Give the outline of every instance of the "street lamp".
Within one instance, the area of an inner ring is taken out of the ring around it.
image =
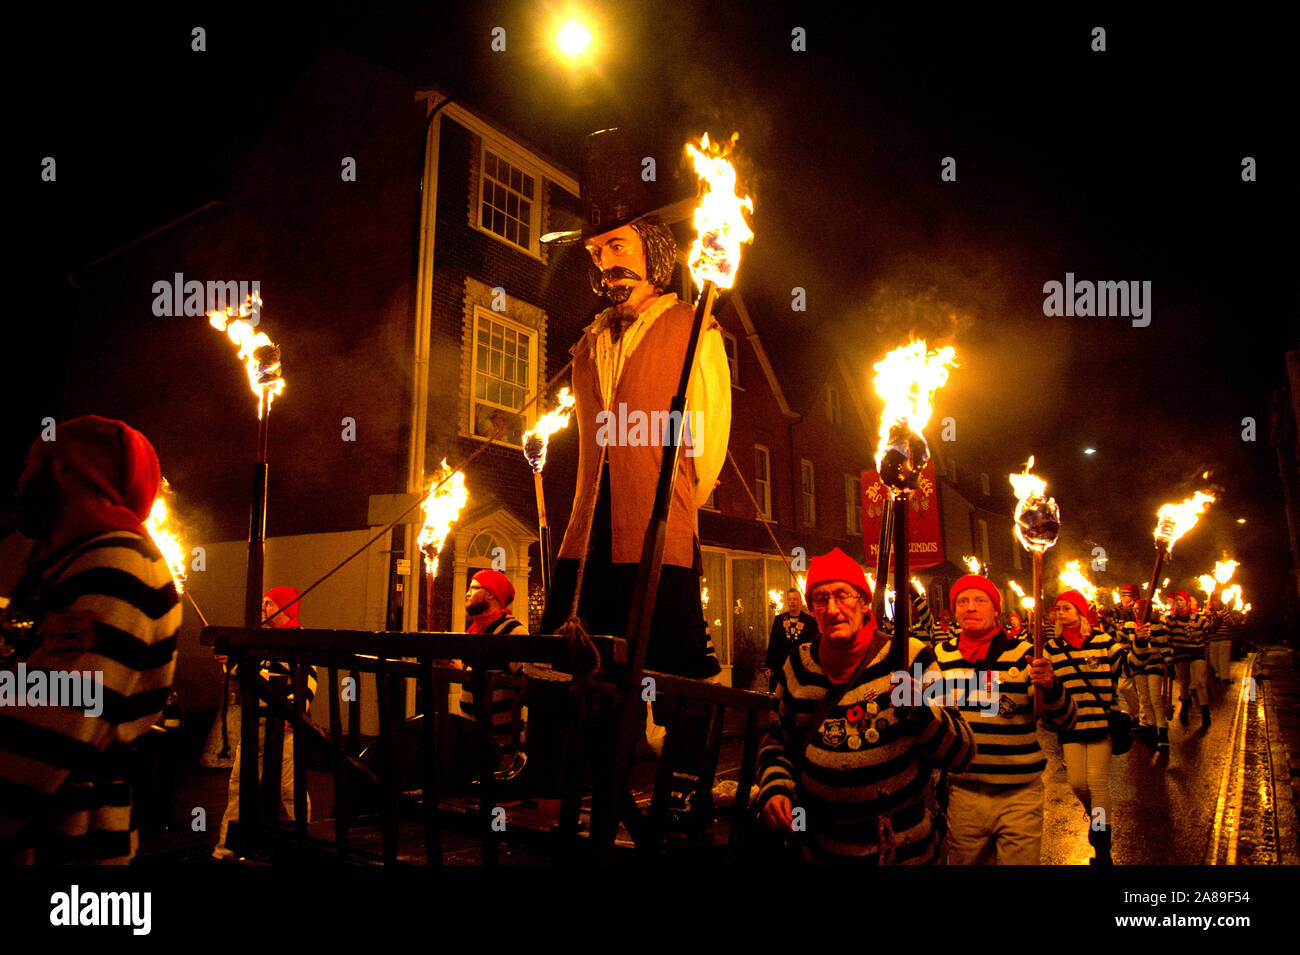
[[[574,21],[570,21],[563,25],[558,34],[556,42],[560,50],[567,56],[573,57],[580,55],[587,50],[592,41],[592,34],[582,25]]]

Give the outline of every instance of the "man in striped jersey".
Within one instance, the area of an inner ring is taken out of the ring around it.
[[[507,611],[515,596],[515,589],[506,574],[493,569],[484,569],[474,574],[466,595],[466,611],[473,619],[465,632],[472,634],[497,635],[527,635],[527,628]],[[498,752],[499,769],[521,768],[512,729],[519,693],[517,689],[504,687],[493,690],[491,705],[492,736]],[[460,704],[462,715],[473,724],[477,719],[477,710],[471,682],[466,681],[461,687]],[[523,669],[523,663],[510,663],[510,672],[515,675]]]
[[[1140,702],[1140,724],[1134,739],[1147,744],[1155,742],[1158,750],[1167,751],[1169,746],[1168,719],[1163,700],[1166,672],[1172,661],[1168,630],[1158,617],[1152,617],[1146,625],[1138,626],[1136,619],[1125,621],[1121,624],[1124,636],[1123,645],[1128,649],[1123,670],[1132,674]],[[1140,615],[1146,600],[1134,603],[1134,616]]]
[[[1202,717],[1202,731],[1210,727],[1210,717],[1206,679],[1206,656],[1209,628],[1209,622],[1204,614],[1192,612],[1190,595],[1185,591],[1176,591],[1173,610],[1164,620],[1170,632],[1173,662],[1180,695],[1179,720],[1184,728],[1189,726],[1191,705],[1199,703]]]
[[[981,576],[971,575],[960,578],[951,589],[950,598],[962,633],[935,646],[935,656],[947,687],[980,687],[979,700],[967,688],[957,705],[971,726],[978,754],[965,772],[949,774],[948,840],[946,846],[947,864],[999,864],[1036,865],[1040,863],[1045,793],[1042,774],[1047,762],[1037,740],[1034,693],[1043,692],[1045,721],[1058,731],[1072,727],[1076,717],[1074,701],[1054,677],[1050,659],[1033,657],[1033,642],[1009,636],[998,624],[1002,596],[992,582]]]
[[[263,621],[278,629],[301,629],[299,614],[301,602],[299,590],[292,587],[280,586],[269,589],[262,601]],[[226,862],[235,860],[235,853],[225,845],[230,824],[238,821],[241,775],[241,734],[237,738],[232,769],[228,785],[228,802],[220,824],[218,842],[211,856],[215,861]],[[294,796],[294,734],[292,725],[286,721],[284,725],[280,780],[280,808],[291,822],[295,819]],[[295,705],[295,693],[291,670],[287,663],[277,660],[263,660],[260,673],[291,705]],[[306,664],[306,711],[310,708],[317,685],[317,671],[313,665]],[[258,726],[258,756],[259,778],[264,764],[265,724]],[[215,659],[224,666],[229,662],[225,654],[216,654]],[[228,667],[232,677],[237,675],[238,665]],[[310,800],[308,796],[306,809],[310,820]]]
[[[131,820],[132,795],[128,779],[133,742],[150,729],[163,709],[172,683],[181,613],[179,599],[165,561],[143,526],[160,486],[159,461],[147,438],[122,422],[88,415],[56,426],[54,440],[33,442],[18,489],[17,505],[21,531],[36,543],[10,602],[8,621],[23,619],[30,623],[12,643],[29,671],[92,672],[102,681],[102,712],[55,705],[0,707],[0,862],[127,864],[139,845]]]
[[[921,864],[934,862],[937,852],[925,795],[932,767],[964,770],[975,754],[970,728],[958,712],[937,705],[893,706],[893,675],[911,685],[908,673],[892,675],[889,666],[889,633],[877,627],[870,614],[870,592],[862,569],[846,554],[837,549],[810,562],[806,594],[818,624],[819,635],[790,655],[780,675],[770,725],[759,755],[759,788],[755,803],[769,829],[802,832],[805,861]],[[937,673],[931,653],[921,639],[908,639],[906,665],[920,664]]]
[[[1108,633],[1122,644],[1126,661],[1130,650],[1133,628],[1126,628],[1123,624],[1135,620],[1136,609],[1139,590],[1137,584],[1125,584],[1120,589],[1120,605],[1102,616],[1102,624]],[[1118,677],[1118,691],[1120,707],[1129,718],[1132,729],[1136,732],[1141,728],[1141,703],[1135,677],[1126,664]]]

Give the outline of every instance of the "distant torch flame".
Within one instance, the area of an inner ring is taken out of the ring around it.
[[[1216,586],[1216,578],[1209,574],[1199,575],[1197,581],[1200,588],[1206,595],[1208,600],[1211,597]]]
[[[1208,492],[1198,491],[1193,496],[1179,505],[1166,504],[1158,510],[1158,522],[1154,537],[1157,543],[1162,543],[1171,551],[1178,540],[1193,528],[1209,504],[1215,502],[1215,497]]]
[[[768,596],[773,608],[779,612],[783,606],[783,598],[781,592],[775,589],[768,590]]]
[[[964,555],[962,559],[968,569],[969,569],[971,573],[976,575],[980,574],[981,569],[979,560],[975,557],[971,555]]]
[[[1090,603],[1095,602],[1097,588],[1087,578],[1082,571],[1080,561],[1072,559],[1060,573],[1059,578],[1060,583],[1063,588],[1076,590],[1084,596]]]
[[[1235,584],[1230,587],[1225,588],[1222,593],[1221,598],[1224,607],[1229,607],[1240,606],[1243,602],[1243,597],[1240,585]]]
[[[260,420],[275,397],[282,393],[285,387],[278,346],[274,345],[265,333],[255,331],[253,325],[242,319],[261,310],[262,302],[259,292],[253,292],[235,314],[229,306],[224,310],[207,313],[210,324],[219,331],[223,331],[238,348],[239,358],[244,360],[251,390],[258,399],[258,416]]]
[[[806,593],[807,588],[806,575],[798,575],[797,580],[797,585],[800,592],[802,594]]]
[[[910,579],[911,584],[915,587],[917,591],[923,594],[925,593],[925,588],[919,578],[913,575]]]
[[[1121,596],[1118,590],[1112,590],[1111,595],[1113,604],[1118,606],[1121,602]]]
[[[567,387],[561,390],[557,396],[557,407],[550,412],[541,416],[534,427],[525,433],[523,441],[524,455],[534,472],[540,474],[544,468],[550,436],[568,426],[571,418],[576,399]]]
[[[154,502],[145,524],[146,528],[167,564],[178,593],[183,593],[187,577],[186,566],[186,547],[181,542],[171,521],[171,516],[164,498],[172,493],[169,483],[163,478],[161,485],[161,491]]]
[[[450,469],[445,458],[434,477],[431,489],[423,505],[425,520],[418,539],[419,546],[430,558],[429,574],[435,574],[439,555],[452,526],[469,499],[463,473],[457,472],[447,479]]]
[[[1214,580],[1221,584],[1226,584],[1231,580],[1236,568],[1239,566],[1239,562],[1229,558],[1217,562],[1213,574]]]
[[[925,341],[915,341],[895,349],[874,365],[876,373],[874,380],[875,390],[885,403],[881,418],[876,456],[877,469],[881,468],[886,452],[897,437],[891,439],[891,431],[899,429],[922,435],[932,413],[933,394],[948,381],[950,365],[955,367],[955,350],[950,345],[935,351],[928,351]]]
[[[702,137],[699,147],[691,143],[686,144],[686,150],[691,157],[698,177],[707,186],[693,215],[697,237],[690,251],[689,268],[695,283],[702,288],[710,280],[720,289],[730,288],[734,281],[740,260],[740,244],[753,240],[753,234],[742,213],[754,211],[750,196],[740,198],[736,191],[736,170],[727,158],[738,137],[736,132],[725,145],[711,144],[706,132]]]
[[[1017,582],[1013,580],[1009,582],[1011,587],[1020,598],[1024,598],[1025,594],[1023,590]]]

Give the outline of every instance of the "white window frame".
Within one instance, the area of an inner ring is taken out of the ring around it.
[[[475,406],[479,403],[509,412],[515,410],[506,407],[499,402],[476,398],[477,355],[479,323],[483,320],[498,323],[530,338],[529,366],[523,401],[526,405],[536,392],[541,343],[540,330],[511,319],[506,315],[475,305],[470,336],[469,377],[469,402],[467,426],[467,436],[482,441],[490,440],[488,435],[480,435],[475,432]],[[523,433],[529,430],[535,422],[536,412],[535,406],[530,406],[521,425]],[[517,449],[523,446],[504,437],[495,439],[492,443]]]
[[[479,141],[477,168],[474,172],[477,184],[474,204],[470,212],[470,222],[472,227],[484,234],[492,237],[514,251],[526,254],[540,261],[545,261],[541,254],[539,235],[542,223],[542,210],[546,179],[542,172],[523,155],[517,151],[504,147],[502,143],[480,136]],[[497,233],[481,224],[484,188],[488,179],[485,168],[489,152],[533,179],[535,187],[535,196],[530,200],[529,245],[525,247]]]
[[[861,477],[850,474],[844,474],[844,483],[846,514],[846,528],[849,535],[858,536],[862,534],[861,514],[862,498]]]
[[[815,469],[812,461],[805,459],[801,459],[800,475],[802,512],[801,517],[802,523],[808,526],[816,526],[815,479]]]
[[[729,367],[732,387],[736,389],[743,390],[740,382],[738,352],[738,341],[736,337],[724,329],[720,329],[724,339],[724,349]]]
[[[827,416],[832,425],[838,425],[842,423],[842,409],[838,390],[833,385],[827,384],[826,404]]]
[[[773,521],[772,510],[771,463],[770,450],[765,446],[755,443],[755,497],[760,505],[759,518],[769,521]],[[758,472],[758,457],[761,452],[764,465],[764,469],[762,477]]]

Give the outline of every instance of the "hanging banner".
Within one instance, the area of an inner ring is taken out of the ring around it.
[[[908,522],[909,553],[908,562],[911,570],[922,570],[944,561],[934,462],[930,460],[923,470],[918,489],[911,495]],[[864,470],[861,474],[862,498],[862,530],[868,565],[874,565],[878,558],[880,532],[883,515],[891,503],[888,490],[881,482],[876,470]]]

